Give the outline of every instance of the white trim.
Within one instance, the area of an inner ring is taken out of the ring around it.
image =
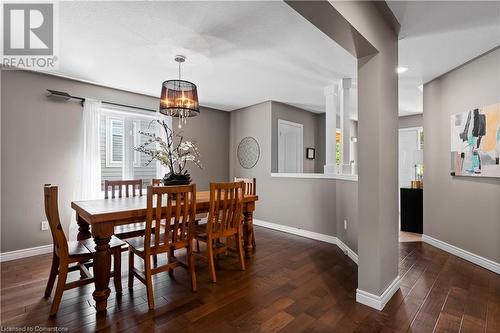
[[[304,148],[303,139],[304,125],[302,124],[289,121],[281,119],[278,119],[278,170],[283,169],[284,153],[283,145],[284,143],[281,133],[281,125],[286,125],[299,128],[300,130],[299,143],[297,148],[298,156],[297,158],[299,162],[299,172],[302,173],[303,169],[304,161],[303,152]]]
[[[332,174],[318,173],[271,173],[271,177],[280,178],[297,178],[320,179],[334,179],[350,181],[358,181],[358,175],[346,174],[336,174],[330,173]]]
[[[369,306],[380,311],[384,308],[387,303],[400,287],[400,283],[401,279],[399,275],[398,275],[380,296],[364,291],[360,289],[356,289],[356,302]]]
[[[106,116],[106,126],[105,130],[106,140],[106,149],[105,153],[106,161],[106,168],[113,167],[121,167],[123,162],[124,154],[124,147],[123,140],[125,133],[125,121],[123,118],[119,118],[110,116]],[[113,123],[122,123],[122,161],[113,161]]]
[[[358,255],[337,237],[336,236],[337,241],[336,245],[345,253],[346,253],[349,258],[355,263],[358,264]]]
[[[454,255],[494,272],[500,275],[500,263],[496,262],[473,253],[460,248],[427,235],[423,234],[422,237],[422,241]]]
[[[253,219],[253,224],[259,226],[299,236],[320,241],[336,245],[354,262],[357,264],[358,262],[358,255],[337,237],[323,234],[302,229],[269,222],[257,219]]]
[[[0,253],[0,262],[4,262],[19,259],[38,255],[50,253],[53,251],[53,244],[48,244],[50,245],[46,245],[35,247],[17,250],[8,252]]]

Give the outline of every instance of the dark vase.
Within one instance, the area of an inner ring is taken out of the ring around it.
[[[189,174],[187,173],[181,174],[171,173],[173,172],[166,174],[162,180],[162,183],[166,186],[189,185],[191,182],[191,178]]]

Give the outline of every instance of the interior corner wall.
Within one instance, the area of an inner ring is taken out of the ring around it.
[[[472,109],[500,102],[500,48],[494,51],[486,54],[424,85],[423,119],[425,136],[424,145],[424,234],[499,263],[500,259],[500,178],[451,177],[450,172],[450,115],[468,111]]]
[[[40,231],[40,222],[46,220],[43,204],[43,184],[50,183],[59,185],[59,206],[62,223],[67,233],[72,216],[70,204],[73,197],[80,145],[82,108],[77,101],[64,102],[48,99],[46,89],[51,89],[68,92],[74,95],[155,109],[158,107],[158,98],[118,90],[35,72],[12,70],[1,70],[1,77],[1,228],[1,253],[50,244],[52,239],[49,231]],[[195,118],[190,118],[187,125],[183,128],[186,136],[197,139],[205,167],[202,171],[191,167],[190,171],[200,190],[207,190],[209,181],[217,180],[226,181],[229,175],[229,167],[227,160],[229,153],[229,112],[202,108],[200,115]]]
[[[272,113],[271,102],[266,102],[230,112],[230,169],[231,177],[257,177],[257,193],[259,197],[254,215],[255,219],[280,225],[301,229],[332,236],[336,236],[336,179],[310,179],[271,177],[271,138],[272,134],[271,125]],[[238,162],[237,149],[241,140],[248,136],[255,138],[260,145],[260,157],[256,165],[250,169],[243,168]]]

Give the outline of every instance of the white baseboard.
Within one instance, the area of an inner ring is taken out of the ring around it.
[[[356,291],[356,302],[360,303],[381,311],[394,294],[399,290],[400,286],[400,280],[402,279],[398,275],[393,281],[380,296],[358,289]]]
[[[496,273],[500,275],[500,263],[495,262],[491,260],[470,252],[450,244],[434,238],[430,236],[424,234],[422,237],[422,241],[438,248],[473,263]]]
[[[338,238],[337,237],[337,241],[336,245],[345,253],[347,253],[348,257],[354,262],[357,264],[358,264],[358,255],[344,243]]]
[[[323,234],[306,230],[288,226],[282,225],[261,220],[255,218],[253,222],[255,225],[292,234],[311,239],[322,241],[328,243],[337,245],[343,252],[347,254],[349,258],[357,264],[358,262],[358,255],[351,249],[339,239],[337,237]]]
[[[8,252],[0,253],[0,262],[4,262],[33,256],[50,253],[53,251],[53,244],[48,244],[50,245],[46,245],[35,247],[24,249],[17,250]]]

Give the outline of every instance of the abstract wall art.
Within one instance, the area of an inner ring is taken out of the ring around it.
[[[500,177],[500,165],[499,161],[500,151],[500,103],[498,103],[462,113],[451,115],[451,176],[460,176],[495,177]]]

